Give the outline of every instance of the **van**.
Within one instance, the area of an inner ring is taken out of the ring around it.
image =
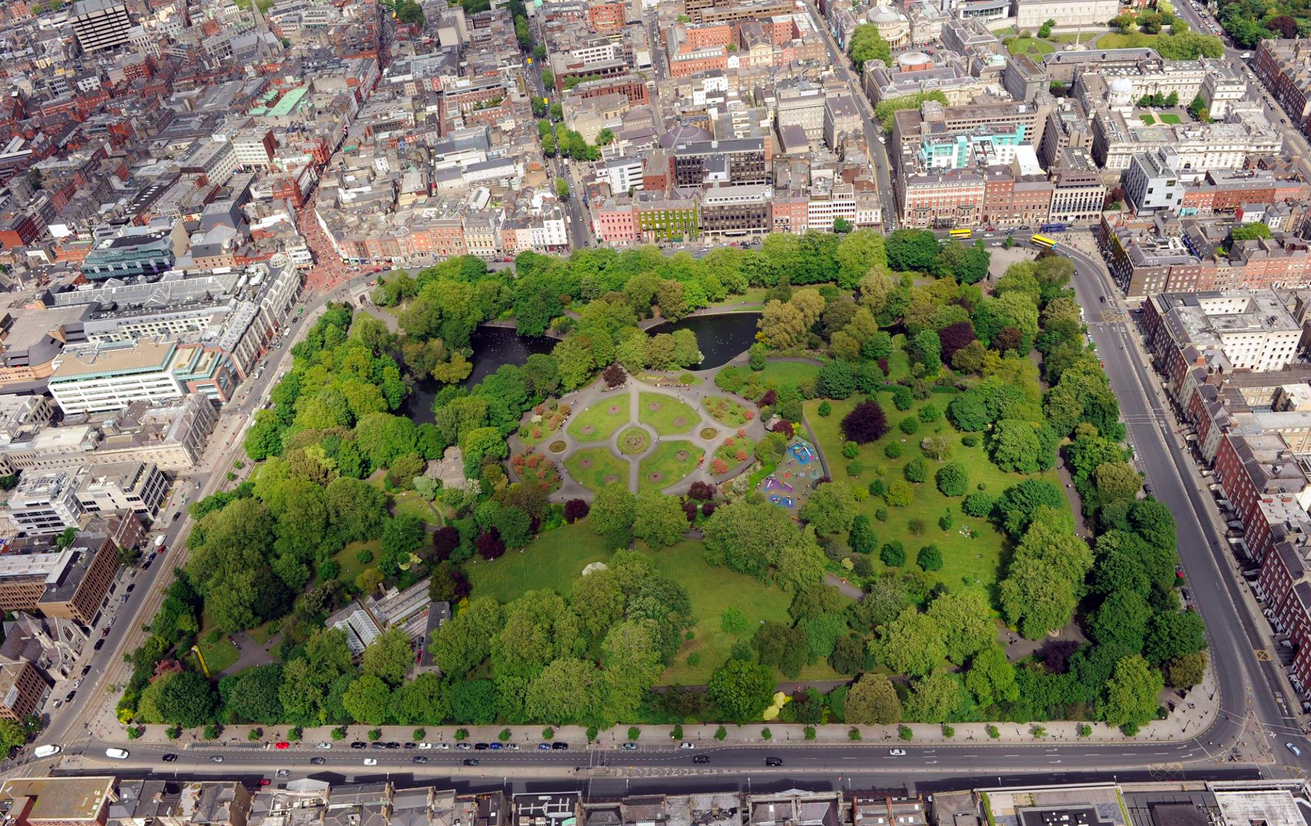
[[[127,750],[119,748],[108,748],[105,752],[106,756],[112,759],[121,760],[126,760],[130,754]]]
[[[40,758],[44,758],[53,756],[61,752],[62,748],[57,745],[51,744],[38,746],[33,752],[35,757]]]

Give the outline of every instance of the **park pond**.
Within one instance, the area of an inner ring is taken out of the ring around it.
[[[548,354],[557,343],[556,338],[521,336],[512,329],[499,327],[479,326],[472,335],[471,339],[473,371],[460,385],[471,388],[505,364],[523,366],[531,355],[540,353]],[[411,385],[411,393],[407,403],[407,410],[415,423],[433,422],[434,418],[431,409],[433,400],[441,385],[430,379]]]
[[[755,340],[758,313],[728,313],[687,318],[675,323],[665,323],[649,329],[651,335],[689,329],[695,333],[704,359],[696,369],[711,369],[722,366],[748,349]],[[505,364],[524,365],[530,355],[550,352],[559,341],[553,338],[522,336],[509,328],[481,326],[476,329],[471,338],[473,371],[461,384],[467,388],[474,386]],[[433,422],[431,406],[440,384],[431,380],[412,384],[407,409],[415,423]]]
[[[650,334],[672,333],[684,329],[690,330],[696,334],[699,347],[704,358],[696,369],[703,370],[720,367],[747,350],[755,341],[759,312],[740,312],[689,317],[675,323],[665,323],[649,329]]]

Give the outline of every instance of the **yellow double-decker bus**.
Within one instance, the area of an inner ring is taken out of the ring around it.
[[[962,228],[960,229],[951,229],[949,233],[950,237],[954,239],[962,239],[972,237],[972,230],[967,228]]]
[[[1051,238],[1041,235],[1036,234],[1031,237],[1031,242],[1034,246],[1049,249],[1055,246],[1057,242]]]

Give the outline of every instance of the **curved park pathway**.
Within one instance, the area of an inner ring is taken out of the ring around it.
[[[733,397],[714,385],[713,378],[720,368],[702,371],[681,371],[677,373],[649,373],[651,377],[674,379],[683,372],[690,372],[701,380],[701,384],[673,387],[663,386],[631,376],[618,388],[608,389],[602,379],[561,398],[559,403],[570,405],[571,413],[556,432],[544,439],[538,449],[560,465],[562,485],[550,498],[557,500],[579,498],[590,501],[596,493],[573,479],[564,465],[565,460],[581,449],[606,448],[616,460],[626,463],[629,468],[627,486],[635,494],[640,490],[640,463],[655,452],[662,440],[685,440],[703,451],[703,460],[692,472],[662,489],[667,495],[683,495],[696,480],[718,485],[745,471],[755,459],[749,459],[719,475],[710,473],[709,463],[725,439],[735,435],[738,429],[714,420],[706,409],[705,398],[712,396]],[[660,436],[652,425],[641,422],[641,394],[666,395],[691,407],[700,415],[688,433],[674,436]],[[606,441],[581,441],[568,433],[569,426],[576,417],[595,405],[608,403],[620,394],[628,394],[628,421],[618,426]],[[639,454],[625,454],[619,448],[619,438],[631,428],[639,428],[650,437],[650,444]],[[763,423],[757,418],[742,426],[751,442],[758,442],[765,434]],[[516,433],[508,439],[512,453],[525,452],[522,441]],[[716,432],[713,438],[704,438],[701,431],[712,427]],[[550,445],[563,442],[562,450],[552,452]],[[746,407],[754,407],[748,400],[738,399]]]

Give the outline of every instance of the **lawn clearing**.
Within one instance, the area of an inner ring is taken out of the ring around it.
[[[881,496],[872,496],[858,504],[858,511],[870,517],[880,545],[891,540],[900,540],[906,550],[907,566],[911,566],[920,547],[934,542],[942,551],[945,567],[936,573],[950,589],[963,584],[979,584],[990,588],[1000,576],[1004,537],[987,519],[966,516],[959,508],[963,497],[946,497],[937,490],[932,475],[941,464],[929,459],[929,481],[913,485],[914,497],[907,507],[890,507]],[[968,493],[982,489],[993,498],[1029,476],[1002,472],[989,459],[981,441],[974,447],[963,446],[961,436],[944,418],[921,426],[918,432],[908,437],[897,426],[903,418],[915,415],[928,402],[943,410],[950,399],[938,394],[904,412],[897,411],[887,391],[876,394],[892,428],[882,439],[861,447],[858,458],[865,468],[854,478],[846,473],[847,460],[842,456],[841,420],[859,400],[830,401],[832,412],[828,417],[817,416],[818,399],[804,403],[806,417],[834,477],[863,488],[879,477],[887,484],[904,477],[903,470],[908,462],[921,455],[920,440],[933,435],[945,435],[954,446],[949,460],[961,463],[969,473]],[[893,441],[900,443],[903,455],[894,459],[887,458],[884,447]],[[949,507],[953,516],[948,530],[942,531],[936,523]],[[923,534],[914,536],[908,523],[913,519],[923,521]],[[880,522],[874,517],[878,509],[887,509],[888,522]],[[1041,476],[1060,486],[1055,470]],[[877,573],[885,569],[875,553],[873,560]]]
[[[629,398],[627,393],[618,393],[607,399],[602,399],[574,416],[567,428],[567,433],[580,443],[597,442],[605,442],[620,427],[629,421]]]
[[[1150,114],[1145,113],[1138,115],[1142,123],[1147,126],[1151,126],[1155,124],[1155,118]]]
[[[789,386],[798,387],[804,382],[817,380],[821,365],[802,362],[771,359],[766,362],[764,370],[757,374],[763,384],[775,387]]]
[[[196,646],[200,651],[211,675],[216,675],[220,672],[230,667],[240,659],[240,652],[227,634],[218,631],[208,616],[202,614],[202,625],[201,632],[197,635]],[[213,642],[209,641],[212,636],[216,636],[217,640]]]
[[[416,491],[403,491],[393,495],[392,511],[394,516],[413,515],[428,525],[439,527],[443,524],[443,520],[436,508],[442,506],[426,502]]]
[[[1096,42],[1097,47],[1103,49],[1136,48],[1152,48],[1159,35],[1147,34],[1139,32],[1132,32],[1128,33],[1105,33]]]
[[[540,534],[520,552],[511,551],[491,562],[475,557],[465,564],[464,568],[472,587],[472,597],[491,596],[504,603],[511,601],[529,590],[551,589],[568,598],[585,565],[608,559],[610,555],[604,548],[600,538],[588,526],[587,519]]]
[[[520,439],[528,446],[535,446],[551,438],[558,430],[571,411],[570,405],[566,404],[557,405],[553,411],[548,404],[539,405],[541,412],[536,407],[530,415],[527,424],[521,426],[519,430]]]
[[[641,392],[639,396],[639,421],[652,427],[660,436],[684,435],[700,424],[700,415],[695,409],[674,397],[660,393]]]
[[[575,481],[592,491],[598,491],[604,486],[616,484],[628,486],[630,462],[615,457],[606,446],[577,450],[564,461],[566,470]]]
[[[347,545],[333,557],[340,567],[340,572],[337,579],[344,583],[353,583],[356,577],[367,568],[374,567],[381,553],[381,539],[352,542]],[[367,563],[360,562],[357,558],[357,554],[365,549],[373,554],[373,560]]]
[[[723,396],[706,396],[702,402],[713,419],[732,428],[744,427],[747,421],[745,414],[746,408],[739,402],[731,398]]]
[[[1038,56],[1056,51],[1055,46],[1044,40],[1032,37],[1023,38],[1017,37],[1007,42],[1007,49],[1011,55],[1026,54],[1032,56]]]
[[[651,438],[648,432],[643,428],[632,426],[621,432],[617,441],[617,445],[621,453],[629,455],[639,455],[645,452],[650,445]]]
[[[741,612],[750,630],[744,637],[748,641],[761,622],[768,620],[791,624],[787,609],[790,604],[790,595],[779,588],[727,568],[710,566],[704,560],[704,547],[700,541],[686,540],[668,548],[648,554],[660,572],[683,585],[688,590],[696,623],[691,630],[695,639],[683,645],[673,663],[661,676],[660,684],[703,685],[716,668],[728,659],[737,637],[721,629],[722,612],[731,607]],[[800,679],[840,679],[825,662],[819,661],[803,669]],[[697,662],[688,664],[689,656]],[[776,673],[779,680],[788,679]]]
[[[1178,115],[1171,113],[1164,113],[1159,114],[1159,118],[1162,123],[1170,125],[1178,125],[1182,123],[1182,119]]]
[[[639,490],[663,489],[683,479],[695,469],[703,455],[703,449],[685,440],[668,440],[659,442],[654,450],[639,463]]]

